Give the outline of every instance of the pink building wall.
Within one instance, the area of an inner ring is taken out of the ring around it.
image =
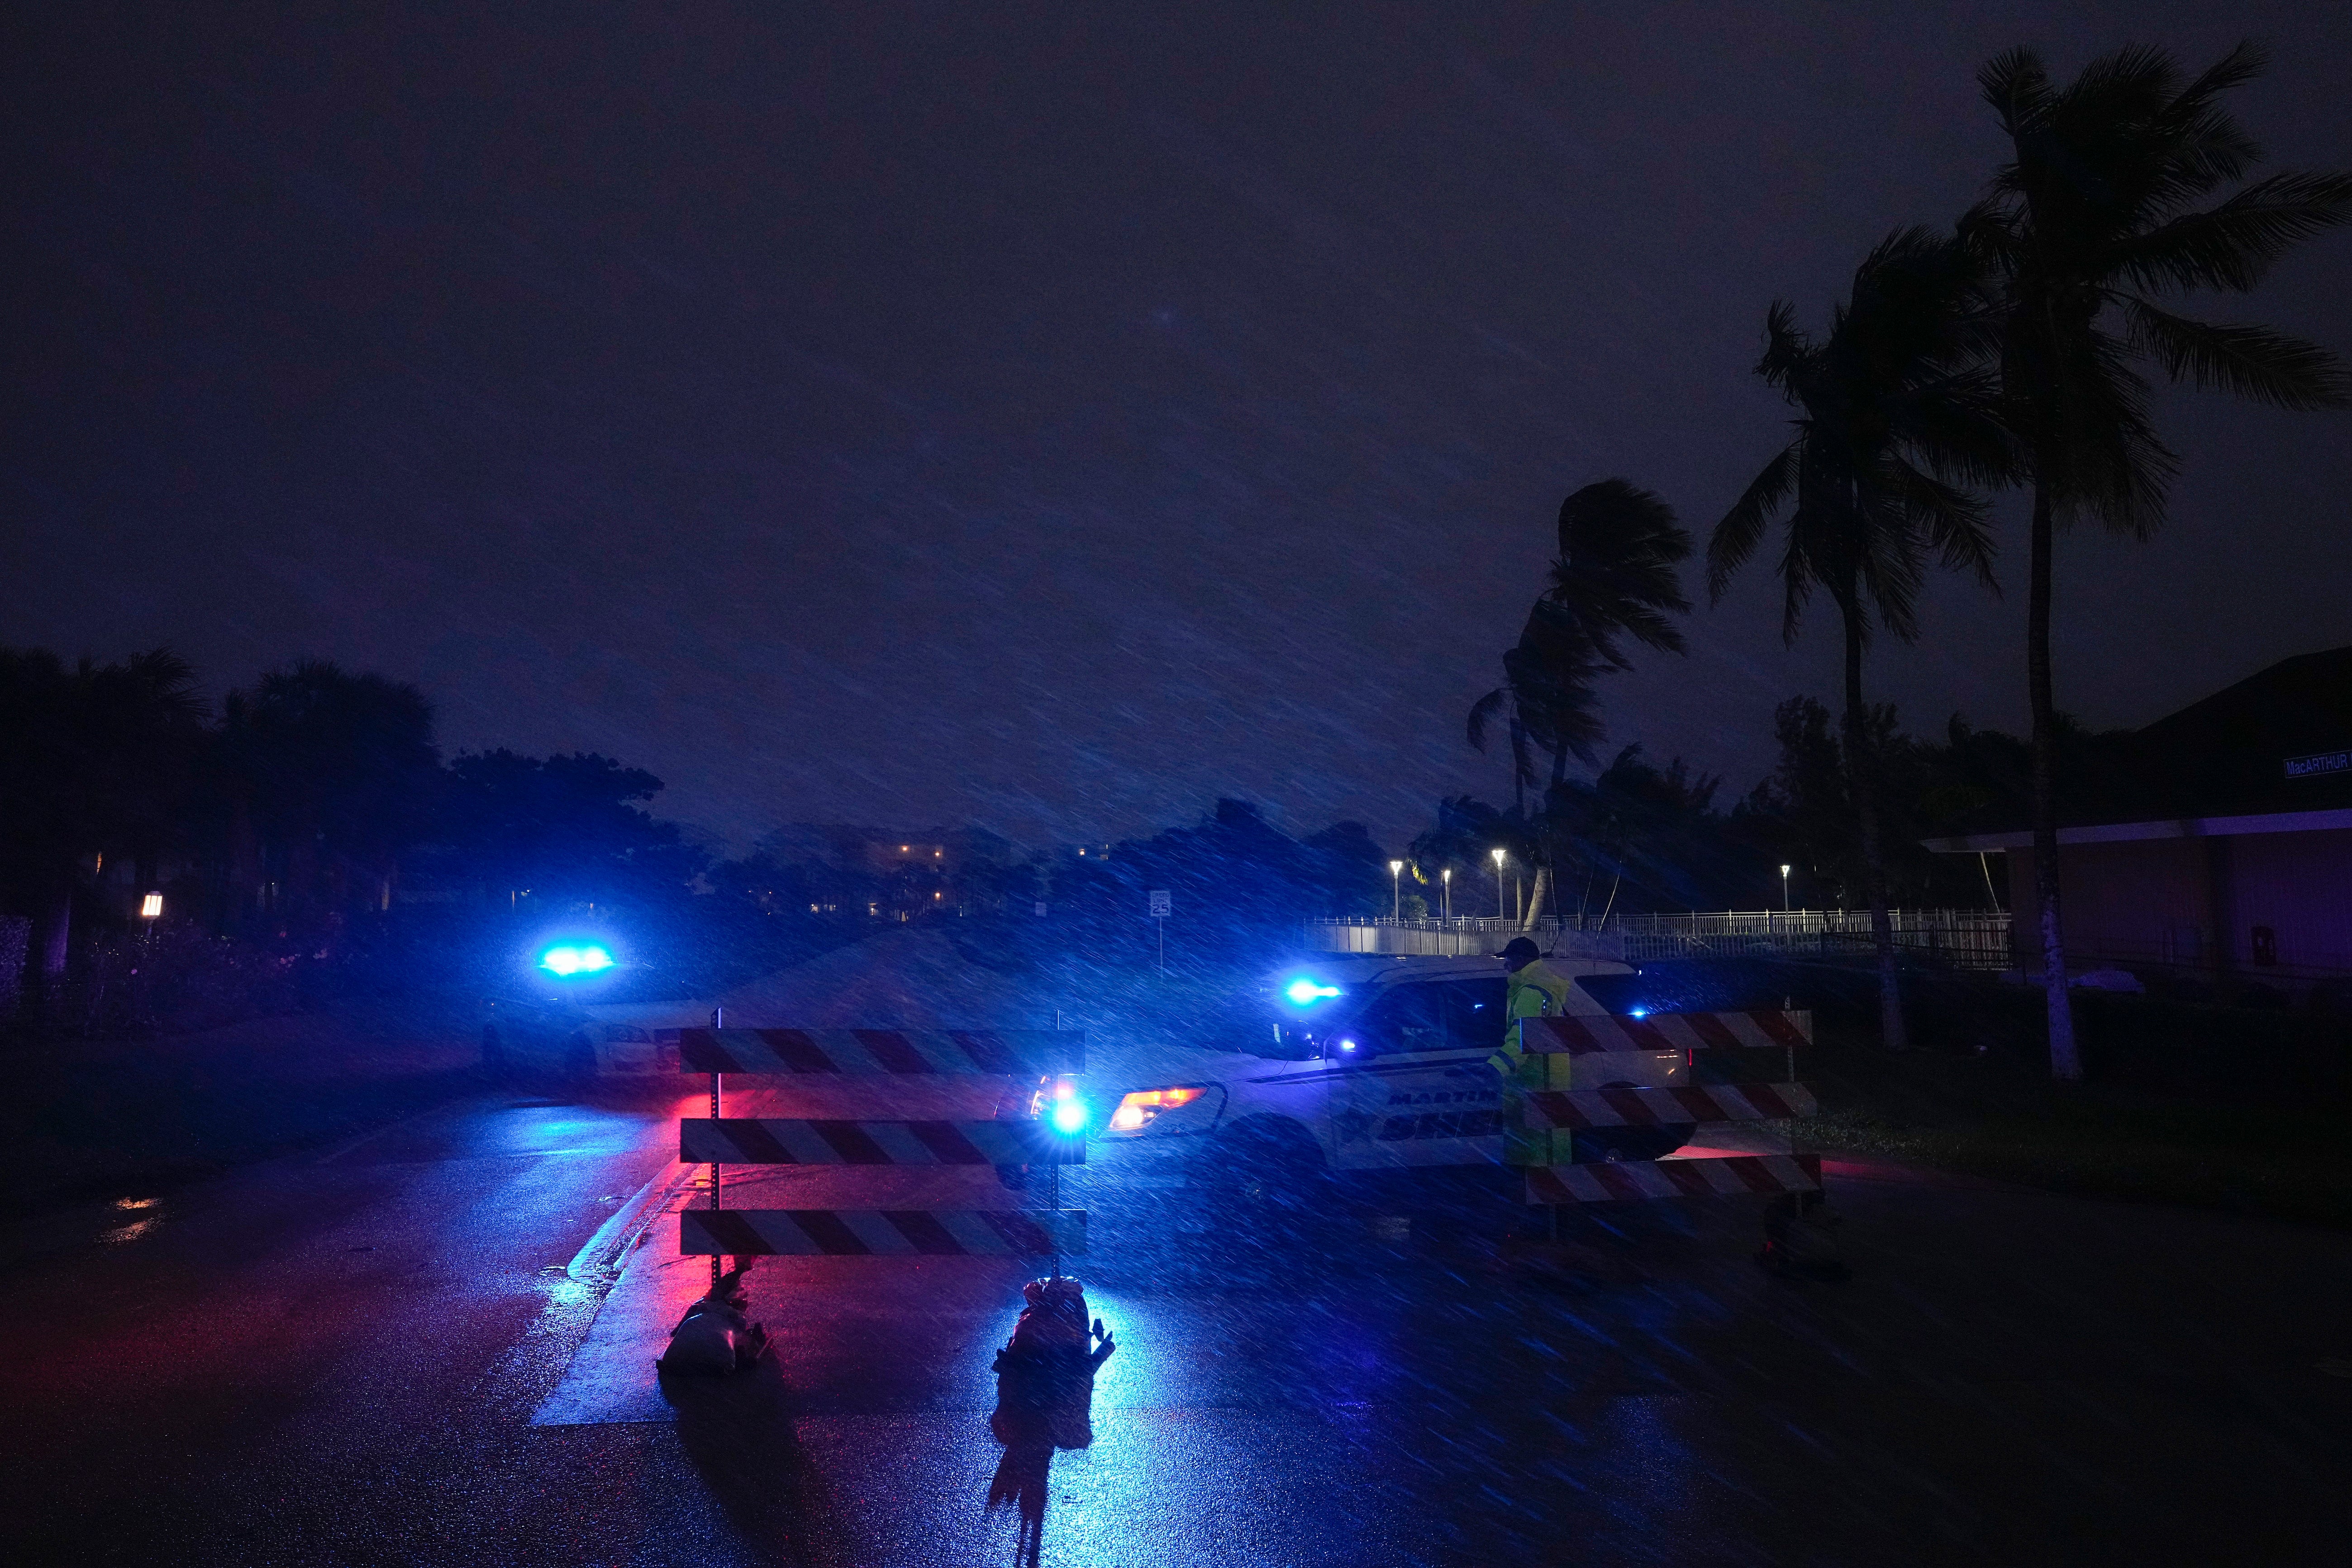
[[[2152,839],[2061,847],[2062,897],[2070,968],[2161,966],[2288,982],[2352,974],[2352,830]],[[2041,968],[2031,849],[2009,851],[2015,941],[2022,969]],[[2272,933],[2266,945],[2258,939],[2257,927]]]

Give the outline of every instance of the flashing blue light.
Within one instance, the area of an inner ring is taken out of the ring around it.
[[[1285,994],[1296,1005],[1303,1006],[1310,1005],[1319,999],[1335,997],[1341,994],[1339,987],[1319,984],[1310,978],[1300,977],[1285,987]]]
[[[1343,1039],[1340,1043],[1343,1051],[1354,1051],[1357,1047],[1357,1042],[1351,1039]]]
[[[1648,1008],[1637,1006],[1630,1010],[1630,1016],[1635,1018],[1643,1018],[1648,1015]]]
[[[613,967],[615,962],[607,949],[598,944],[565,944],[550,948],[540,958],[539,966],[560,978],[571,978],[578,975],[596,973]]]
[[[1075,1099],[1064,1099],[1056,1102],[1051,1117],[1051,1122],[1055,1131],[1064,1134],[1076,1134],[1084,1130],[1087,1119],[1087,1111],[1084,1103]]]

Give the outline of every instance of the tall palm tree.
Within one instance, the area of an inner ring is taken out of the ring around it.
[[[1504,656],[1505,683],[1473,706],[1468,738],[1481,751],[1495,716],[1508,710],[1516,808],[1525,817],[1527,787],[1537,784],[1533,752],[1549,753],[1550,785],[1563,783],[1570,755],[1597,767],[1596,747],[1606,732],[1597,711],[1596,676],[1632,668],[1619,639],[1628,637],[1662,652],[1685,653],[1686,642],[1669,616],[1688,613],[1691,605],[1680,590],[1677,570],[1693,545],[1666,501],[1621,478],[1585,486],[1563,500],[1558,521],[1559,551],[1517,646]],[[1551,888],[1552,871],[1549,852],[1539,855],[1525,920],[1532,927]]]
[[[1994,416],[1994,379],[1981,367],[1985,326],[1979,272],[1966,248],[1921,227],[1892,233],[1857,268],[1848,303],[1835,311],[1828,335],[1818,342],[1796,328],[1791,306],[1776,301],[1768,316],[1766,350],[1756,372],[1801,410],[1793,440],[1769,462],[1715,530],[1707,548],[1711,595],[1717,599],[1785,509],[1788,532],[1781,560],[1784,637],[1793,641],[1809,595],[1817,586],[1837,605],[1843,626],[1844,755],[1858,823],[1881,984],[1883,1040],[1892,1049],[1906,1044],[1888,902],[1874,763],[1863,683],[1863,654],[1876,626],[1906,642],[1917,636],[1916,604],[1930,553],[1993,584],[1986,502],[1960,486],[1998,481],[2008,470],[2010,442]]]
[[[2263,68],[2263,53],[2243,44],[2191,81],[2165,50],[2129,47],[2092,61],[2068,86],[2056,86],[2033,51],[2015,48],[1986,63],[1978,82],[2011,139],[2011,153],[1960,230],[1999,272],[2001,292],[2000,355],[2005,417],[2023,444],[2032,479],[2027,658],[2032,724],[2034,865],[2053,1074],[2071,1080],[2083,1073],[2073,1031],[2060,913],[2054,773],[2056,728],[2049,652],[2053,532],[2057,523],[2083,514],[2127,537],[2145,538],[2160,521],[2175,458],[2156,437],[2137,360],[2153,358],[2168,375],[2294,409],[2344,405],[2352,386],[2326,351],[2260,326],[2200,322],[2160,310],[2154,299],[2179,289],[2250,290],[2290,247],[2352,216],[2352,174],[2281,174],[2240,187],[2208,207],[2198,204],[2245,177],[2261,151],[2220,100]]]

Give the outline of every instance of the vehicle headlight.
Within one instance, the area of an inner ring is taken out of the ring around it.
[[[1128,1131],[1140,1130],[1164,1111],[1190,1104],[1201,1099],[1208,1091],[1202,1087],[1182,1087],[1133,1091],[1125,1095],[1109,1121],[1108,1131]]]

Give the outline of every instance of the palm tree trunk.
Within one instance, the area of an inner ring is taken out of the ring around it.
[[[2032,521],[2028,664],[2032,730],[2032,831],[2037,912],[2044,967],[2052,1072],[2061,1081],[2078,1081],[2084,1076],[2074,1035],[2063,940],[2054,781],[2055,720],[2050,663],[2050,625],[2052,587],[2053,501],[2047,483],[2037,476]]]
[[[1857,814],[1881,991],[1882,1043],[1892,1051],[1908,1047],[1900,994],[1899,966],[1889,911],[1875,795],[1874,761],[1868,735],[1862,682],[1862,627],[1860,605],[1842,603],[1845,631],[1844,659],[1846,755],[1852,795]]]
[[[1536,868],[1531,896],[1528,900],[1519,927],[1524,931],[1534,931],[1538,924],[1543,903],[1551,880],[1551,868],[1539,862]]]

